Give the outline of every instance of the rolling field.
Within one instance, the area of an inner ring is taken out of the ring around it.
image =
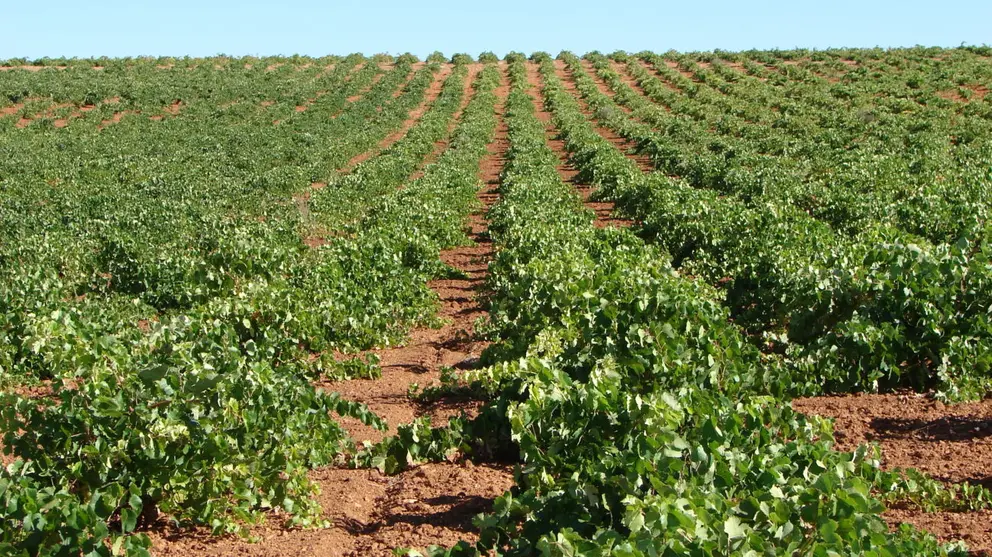
[[[0,522],[0,555],[332,555],[351,556],[962,555],[992,552],[992,97],[992,48],[584,54],[364,57],[7,60],[0,68]]]

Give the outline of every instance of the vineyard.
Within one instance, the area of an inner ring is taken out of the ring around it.
[[[962,555],[992,552],[992,48],[585,54],[377,56],[8,60],[0,65],[0,485],[0,556],[367,555],[402,556]]]

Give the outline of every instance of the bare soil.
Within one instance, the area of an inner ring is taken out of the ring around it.
[[[836,83],[842,78],[834,73],[834,70],[823,67],[808,68],[813,74],[831,83]],[[773,72],[778,73],[783,75],[787,75],[787,68],[796,66],[800,63],[797,61],[784,61],[779,65],[774,65],[763,63],[760,64]],[[851,64],[847,64],[846,65],[851,66]],[[787,62],[793,62],[791,64]]]
[[[177,116],[181,112],[182,104],[181,100],[176,99],[171,103],[163,108],[164,114],[161,114],[150,116],[149,119],[155,121],[162,121],[168,116]]]
[[[46,118],[53,118],[56,112],[65,108],[72,107],[73,103],[59,103],[54,104],[43,112],[29,116],[21,116],[15,127],[23,129],[36,120]],[[83,117],[86,113],[96,109],[96,105],[82,105],[63,117],[55,119],[53,122],[54,127],[59,128],[64,128],[74,119]],[[0,116],[5,116],[17,113],[23,106],[23,104],[18,104],[11,107],[0,109]],[[101,104],[111,104],[119,102],[119,98],[115,97],[110,99],[105,100]]]
[[[971,97],[967,98],[961,95],[958,89],[951,89],[938,92],[938,96],[946,99],[964,103],[982,101],[989,92],[988,88],[979,84],[970,84],[962,86],[972,92]]]
[[[19,103],[6,107],[0,108],[0,117],[4,117],[13,115],[20,111],[24,107],[23,103]]]
[[[28,126],[32,122],[39,119],[48,118],[52,117],[57,110],[71,106],[73,106],[69,103],[56,103],[44,111],[33,115],[31,117],[21,116],[16,125],[17,128],[22,129]],[[64,127],[64,123],[62,126],[56,126],[59,127]]]
[[[277,516],[268,524],[252,529],[255,542],[235,537],[214,537],[206,530],[180,530],[165,524],[151,533],[154,555],[161,556],[191,557],[203,555],[277,557],[311,556],[344,557],[391,556],[396,547],[425,548],[430,545],[455,545],[460,539],[473,540],[475,529],[471,522],[474,516],[491,508],[491,501],[513,486],[512,472],[503,466],[477,465],[465,460],[461,463],[427,464],[389,478],[368,470],[326,469],[311,472],[311,479],[321,486],[319,501],[332,527],[325,529],[286,529],[277,524]]]
[[[411,65],[411,77],[418,71],[427,65],[423,62],[416,62]],[[403,92],[404,88],[402,87],[392,93],[393,98],[398,98]]]
[[[61,118],[54,121],[54,126],[57,128],[63,128],[67,126],[72,119],[83,117],[86,113],[97,109],[96,105],[83,105],[64,118]]]
[[[742,74],[742,75],[757,79],[762,82],[767,82],[767,78],[751,75],[743,63],[730,61],[726,60],[721,60],[722,64]]]
[[[130,114],[136,114],[139,112],[133,111],[128,110],[126,111],[115,112],[111,118],[103,120],[97,128],[101,130],[108,126],[119,123],[125,115]]]
[[[617,73],[623,83],[629,87],[634,91],[656,106],[659,106],[669,112],[672,110],[669,106],[655,102],[649,98],[646,92],[637,80],[631,75],[627,64],[622,64],[614,60],[610,60],[610,66],[613,71]]]
[[[424,100],[418,108],[410,112],[408,118],[401,127],[400,131],[390,135],[382,141],[374,148],[359,154],[354,157],[343,167],[338,171],[344,174],[350,173],[361,163],[384,150],[397,141],[419,120],[429,103],[436,99],[440,92],[443,80],[439,74],[432,83],[426,94]],[[328,241],[324,231],[318,229],[311,231],[303,240],[308,247],[315,248],[325,245]],[[308,202],[312,191],[304,191],[293,196],[293,201],[297,206],[299,210],[306,218],[309,214]],[[327,184],[323,182],[313,182],[310,189],[315,190],[324,188]],[[273,124],[277,125],[282,121],[276,120]],[[301,112],[299,105],[296,112]]]
[[[29,117],[24,115],[20,117],[14,127],[22,129],[26,127],[36,120],[44,118],[53,118],[57,110],[73,106],[71,103],[57,103],[42,112]],[[69,114],[64,117],[54,120],[53,125],[57,128],[63,128],[67,126],[72,119],[79,118],[86,113],[96,109],[96,105],[84,105],[77,108]],[[18,103],[8,107],[0,108],[0,117],[10,116],[18,113],[24,107],[24,103]],[[113,97],[102,102],[101,104],[111,104],[119,102],[119,97]]]
[[[62,403],[56,395],[55,391],[52,385],[52,380],[45,379],[35,384],[14,386],[4,390],[18,396],[30,399],[37,400],[39,404],[44,403],[55,405]],[[4,468],[18,459],[18,458],[12,455],[6,454],[2,438],[0,438],[0,468]],[[63,383],[66,386],[76,387],[73,383],[68,381]]]
[[[742,63],[729,61],[721,61],[726,66],[739,72],[743,73],[747,73],[746,67]]]
[[[971,90],[974,94],[972,100],[982,100],[986,97],[990,90],[989,88],[983,85],[979,84],[971,84],[964,86]]]
[[[337,391],[345,398],[362,401],[390,424],[389,434],[395,433],[396,424],[408,423],[421,416],[429,415],[434,425],[443,425],[448,418],[463,412],[473,416],[478,404],[470,401],[451,401],[425,406],[411,401],[407,394],[411,386],[425,387],[439,380],[442,367],[461,369],[471,368],[478,360],[488,343],[476,339],[474,328],[475,322],[486,315],[477,297],[484,285],[491,248],[483,213],[471,215],[469,222],[472,245],[442,251],[441,260],[466,274],[468,279],[449,279],[432,281],[428,284],[439,296],[441,303],[439,316],[447,322],[441,329],[418,329],[413,331],[408,342],[403,346],[372,351],[379,356],[383,374],[378,380],[354,380],[326,385],[326,389]],[[499,144],[497,154],[489,157],[481,165],[486,189],[480,193],[480,201],[484,211],[494,202],[506,144]],[[377,441],[386,435],[353,421],[345,419],[344,424],[357,440]]]
[[[322,90],[317,92],[314,96],[309,98],[303,104],[295,106],[295,112],[299,113],[304,112],[319,99],[330,92],[326,90]],[[345,83],[349,82],[357,71],[364,67],[364,63],[357,65],[348,72],[343,81]],[[260,104],[264,107],[268,107],[276,103],[273,101],[264,101]],[[322,76],[332,70],[334,66],[332,64],[319,74]],[[377,82],[383,75],[378,73],[373,80],[373,84]],[[277,63],[277,67],[283,65]],[[274,122],[276,125],[279,121]]]
[[[29,65],[23,65],[19,66],[0,66],[0,71],[10,71],[19,70],[32,72],[36,72],[48,69],[52,69],[63,70],[67,69],[67,66],[51,66]]]
[[[965,513],[947,512],[925,513],[917,510],[897,509],[892,509],[887,511],[883,517],[894,527],[899,524],[906,523],[931,533],[941,540],[946,542],[962,540],[967,544],[972,555],[992,556],[992,511],[969,512]]]
[[[893,394],[857,394],[798,399],[792,402],[793,408],[802,413],[827,417],[834,420],[837,449],[845,451],[852,451],[860,444],[872,442],[881,445],[883,469],[916,468],[936,479],[949,484],[966,482],[992,487],[992,399],[956,405],[945,405],[925,395],[909,392]],[[928,513],[915,509],[898,508],[887,511],[883,518],[893,525],[904,522],[919,526],[946,540],[965,539],[972,550],[992,551],[992,512],[952,513]]]

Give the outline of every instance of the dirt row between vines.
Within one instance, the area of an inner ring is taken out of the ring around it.
[[[319,501],[333,526],[327,529],[285,530],[274,524],[252,529],[258,543],[250,543],[238,538],[212,538],[207,531],[175,531],[166,527],[154,533],[154,554],[169,556],[216,555],[228,556],[390,556],[397,547],[425,548],[429,545],[452,545],[462,540],[474,541],[477,535],[471,521],[474,516],[491,508],[492,501],[513,485],[512,469],[506,465],[475,464],[468,460],[423,465],[394,476],[384,476],[377,471],[327,468],[312,471],[309,477],[321,487]],[[356,380],[320,385],[353,400],[362,401],[392,426],[428,415],[437,425],[461,411],[472,412],[475,404],[459,401],[443,401],[430,405],[420,405],[406,395],[412,383],[424,386],[440,378],[441,366],[472,368],[487,344],[474,339],[474,321],[486,314],[478,298],[485,281],[491,249],[484,212],[495,202],[508,143],[502,108],[508,93],[504,70],[503,83],[497,91],[499,127],[480,166],[480,178],[485,185],[478,195],[482,208],[469,218],[470,236],[475,244],[441,252],[442,260],[467,274],[465,279],[432,281],[427,285],[438,293],[441,303],[440,316],[448,321],[441,329],[415,329],[404,346],[375,351],[380,357],[383,378],[376,380]],[[384,435],[347,419],[341,423],[359,440],[377,441]]]
[[[992,398],[971,404],[944,405],[925,395],[912,393],[878,395],[860,394],[797,399],[791,404],[796,410],[808,415],[817,415],[834,419],[838,450],[853,451],[859,444],[875,442],[882,446],[882,468],[889,470],[897,468],[916,468],[942,482],[951,483],[967,482],[992,488]],[[907,523],[932,533],[943,541],[964,540],[974,554],[992,555],[992,511],[929,513],[910,508],[892,508],[882,516],[893,529],[901,523]],[[589,117],[589,111],[564,68],[556,63],[558,75]],[[625,147],[623,140],[608,130],[597,126],[599,133],[620,149]],[[528,76],[532,83],[540,83],[540,77],[535,68]],[[576,171],[564,167],[563,176],[574,177]],[[613,98],[612,91],[603,83],[599,89]],[[550,120],[550,115],[538,113],[542,120]],[[557,152],[563,152],[563,146],[552,144]],[[593,73],[592,78],[599,82],[599,77]]]

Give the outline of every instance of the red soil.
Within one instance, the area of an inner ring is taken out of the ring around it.
[[[295,112],[299,113],[304,112],[319,99],[331,91],[324,90],[318,92],[302,104],[295,107]],[[357,65],[349,71],[344,80],[345,84],[349,81],[357,71],[361,69],[365,63]],[[261,103],[261,107],[267,107],[275,104],[275,101],[266,100]],[[322,76],[333,69],[334,65],[328,65],[320,75]],[[283,65],[282,63],[269,66],[269,68],[275,69]],[[309,65],[305,65],[297,68],[297,72],[304,67],[309,67]],[[381,74],[376,76],[374,82],[381,78]],[[281,121],[277,120],[272,124],[276,125]],[[272,71],[268,69],[266,71]]]
[[[20,66],[0,66],[0,71],[8,71],[19,70],[32,72],[36,72],[48,69],[52,69],[63,70],[67,69],[67,66],[50,66],[28,65],[24,65]]]
[[[728,67],[742,73],[747,73],[746,67],[742,63],[736,62],[727,61],[723,61],[723,64]]]
[[[637,93],[656,106],[659,106],[667,111],[672,110],[666,105],[660,105],[652,101],[648,98],[647,94],[638,82],[630,73],[628,65],[620,63],[610,59],[610,68],[620,77],[621,81]]]
[[[138,112],[129,110],[127,111],[116,112],[110,119],[103,120],[97,128],[101,130],[108,126],[119,123],[125,115],[130,114],[137,114]]]
[[[59,103],[53,105],[45,111],[34,115],[30,117],[22,116],[16,125],[16,127],[22,129],[28,126],[32,121],[44,118],[49,118],[53,116],[54,112],[60,109],[72,106],[70,103]],[[64,123],[62,126],[56,126],[59,127],[64,127]]]
[[[217,538],[205,530],[178,530],[166,524],[151,533],[154,555],[184,557],[208,555],[225,556],[293,557],[303,555],[342,557],[391,556],[395,547],[425,547],[429,545],[455,545],[460,539],[473,540],[475,530],[471,523],[472,516],[490,509],[492,500],[512,486],[512,474],[504,467],[474,464],[465,462],[428,464],[388,478],[370,470],[325,469],[312,472],[309,477],[322,487],[318,500],[333,527],[325,529],[288,530],[272,524],[251,529],[257,543],[233,537]]]
[[[56,111],[65,108],[73,106],[71,103],[59,103],[51,106],[43,112],[30,116],[32,117],[23,116],[19,119],[16,125],[17,128],[25,128],[35,120],[54,117]],[[71,120],[82,117],[86,113],[96,109],[97,105],[82,105],[69,114],[61,118],[54,120],[53,125],[57,128],[63,128],[67,126]],[[0,110],[0,117],[11,115],[15,114],[23,108],[23,102]],[[119,102],[119,97],[113,97],[103,101],[99,104],[115,104]]]
[[[8,71],[19,70],[33,72],[43,71],[47,69],[66,70],[71,67],[65,65],[55,66],[27,65],[21,65],[19,66],[0,66],[0,71]],[[100,71],[106,68],[102,66],[91,66],[89,69],[96,71]]]
[[[884,517],[893,527],[898,524],[906,523],[931,533],[941,540],[947,542],[961,540],[965,542],[973,555],[992,555],[992,511],[964,512],[966,513],[946,512],[926,513],[910,509],[891,509],[886,512]]]
[[[431,281],[428,285],[438,293],[442,304],[440,314],[448,323],[440,329],[418,329],[412,332],[410,339],[404,346],[374,351],[379,357],[384,376],[377,380],[355,380],[334,384],[326,387],[341,393],[344,397],[365,402],[392,425],[409,422],[421,415],[430,415],[435,425],[441,425],[451,416],[463,410],[470,412],[475,411],[474,404],[448,403],[435,408],[426,408],[410,402],[407,393],[411,384],[424,386],[439,379],[441,367],[463,368],[472,366],[488,343],[474,340],[474,321],[485,315],[474,294],[483,287],[491,248],[483,215],[479,213],[470,217],[470,236],[475,244],[444,251],[441,255],[442,261],[466,273],[469,278]],[[490,146],[491,154],[482,163],[482,179],[487,185],[479,197],[485,211],[495,200],[495,193],[505,151],[504,132],[498,132],[496,142]],[[385,435],[358,424],[345,423],[361,439],[376,441]]]
[[[24,104],[22,103],[18,103],[11,106],[0,108],[0,117],[4,117],[16,114],[18,112],[23,108]]]
[[[767,78],[751,75],[746,68],[743,63],[724,60],[720,60],[722,64],[744,75],[763,82],[767,82]]]
[[[956,89],[945,90],[937,93],[941,97],[953,101],[966,103],[985,100],[984,99],[990,90],[986,87],[979,84],[970,84],[961,86],[973,92],[971,96],[966,98]]]
[[[621,80],[646,100],[670,113],[672,111],[670,106],[653,101],[638,81],[632,75],[630,69],[630,64],[639,64],[647,69],[657,76],[656,72],[642,61],[636,61],[632,60],[625,64],[621,64],[611,60],[611,68],[620,75]],[[681,93],[681,90],[669,83],[659,76],[660,81],[672,90]]]
[[[163,108],[163,111],[167,114],[149,116],[149,119],[155,121],[160,121],[164,120],[167,115],[172,116],[178,115],[181,110],[182,104],[181,100],[175,100],[170,104]]]

